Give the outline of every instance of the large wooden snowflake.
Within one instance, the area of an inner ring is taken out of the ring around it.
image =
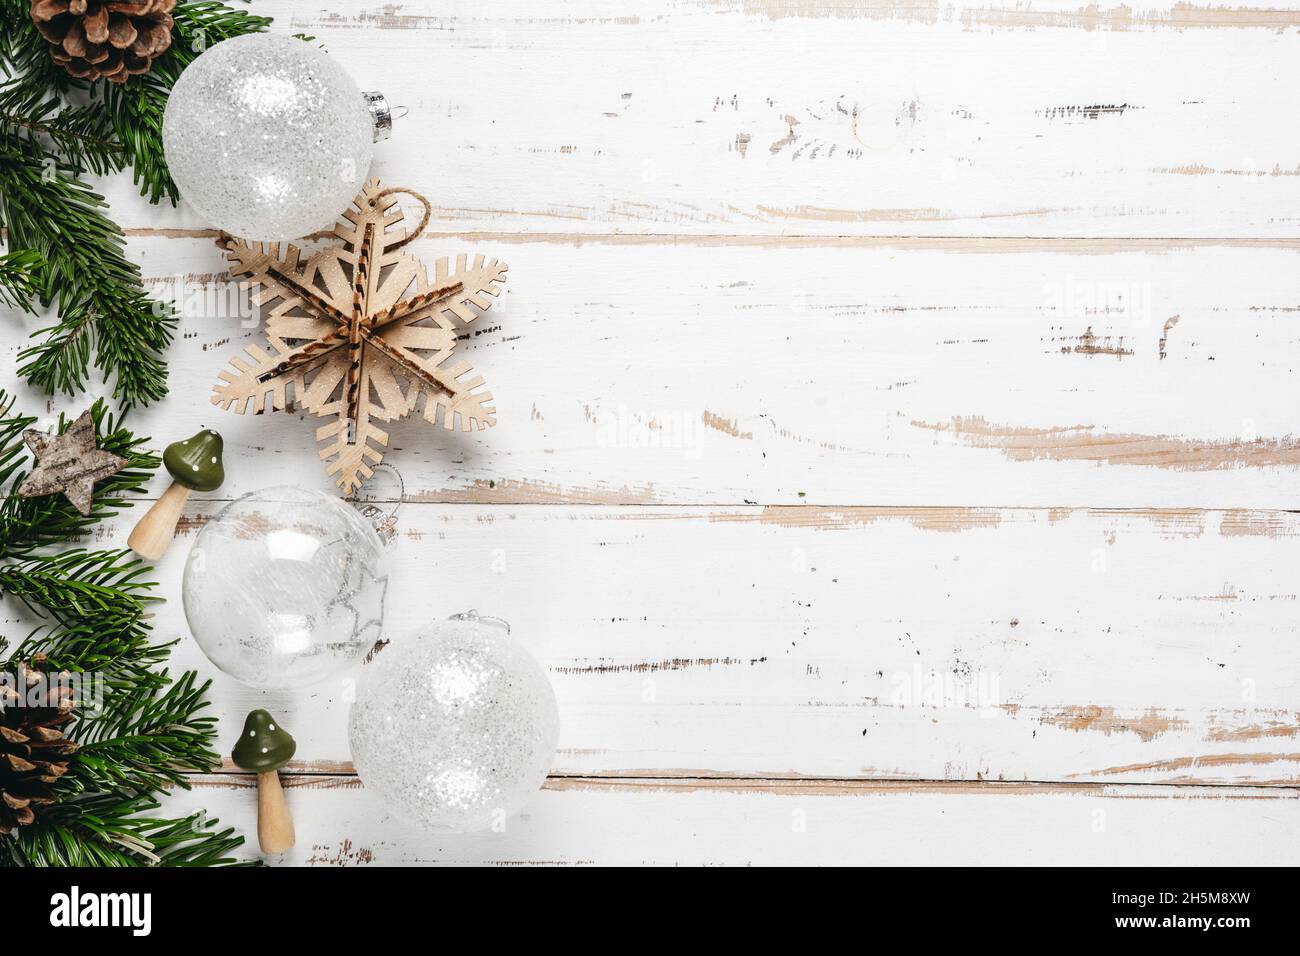
[[[347,494],[359,488],[382,459],[389,435],[377,425],[419,411],[427,421],[466,431],[496,424],[491,395],[468,363],[453,356],[458,330],[491,306],[506,278],[506,263],[459,255],[452,273],[447,258],[437,260],[432,281],[420,261],[400,250],[409,237],[395,196],[371,179],[339,221],[334,234],[344,245],[323,249],[300,263],[300,251],[293,245],[254,243],[231,238],[224,240],[231,273],[258,289],[252,302],[263,309],[269,351],[254,343],[234,358],[215,387],[212,403],[241,413],[303,408],[331,421],[316,430],[327,472]]]

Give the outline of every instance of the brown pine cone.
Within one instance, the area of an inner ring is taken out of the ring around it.
[[[177,0],[140,0],[136,2],[118,2],[114,0],[32,0],[31,16],[38,30],[49,43],[52,58],[73,76],[93,81],[102,78],[122,84],[131,75],[148,73],[154,59],[170,46],[173,21],[170,14]]]
[[[38,656],[28,664],[19,664],[15,680],[0,686],[0,780],[0,833],[9,833],[16,827],[34,822],[38,808],[55,802],[53,786],[68,771],[68,758],[79,746],[67,738],[63,729],[74,720],[72,689],[51,681],[52,699],[32,701],[23,699],[22,692],[40,683],[45,661]]]

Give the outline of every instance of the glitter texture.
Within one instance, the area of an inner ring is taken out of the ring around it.
[[[200,532],[187,560],[182,586],[185,614],[197,643],[217,668],[246,684],[263,689],[287,689],[305,686],[337,673],[358,661],[380,636],[388,574],[387,558],[379,535],[354,508],[320,492],[284,486],[244,495],[220,511]]]
[[[211,225],[241,238],[282,241],[332,227],[339,214],[348,207],[368,174],[373,150],[374,123],[360,89],[345,71],[322,49],[303,40],[267,34],[247,34],[215,44],[187,67],[175,83],[164,113],[163,137],[167,163],[184,199]]]
[[[520,809],[541,786],[550,767],[558,737],[558,709],[551,684],[537,661],[500,627],[478,621],[454,620],[432,625],[421,634],[392,642],[363,671],[349,720],[352,759],[365,785],[398,814],[433,831],[466,832],[486,828]]]

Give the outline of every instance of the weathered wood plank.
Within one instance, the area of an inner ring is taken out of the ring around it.
[[[1149,5],[1086,5],[1077,0],[1026,4],[792,0],[672,0],[566,3],[533,0],[315,4],[260,0],[257,8],[277,17],[276,30],[314,34],[354,74],[363,89],[379,89],[411,110],[378,154],[377,172],[388,182],[410,184],[434,199],[435,227],[491,231],[668,234],[1286,236],[1294,234],[1300,131],[1285,121],[1300,74],[1296,47],[1300,13],[1293,1],[1224,5],[1157,0]],[[203,226],[188,211],[164,216],[133,199],[129,181],[120,180],[109,193],[129,226]]]
[[[1247,783],[1300,783],[1300,674],[1293,650],[1300,515],[1283,513],[1050,510],[472,506],[408,504],[401,512],[385,638],[407,640],[428,623],[469,607],[505,617],[549,670],[560,700],[562,730],[555,772],[575,774],[823,776],[865,778]],[[333,771],[349,767],[346,721],[354,673],[292,695],[256,693],[216,674],[214,701],[227,751],[249,708],[270,707],[299,739],[298,767]],[[180,540],[158,568],[167,602],[156,612],[159,637],[187,635],[178,595],[187,545],[207,515],[193,505]],[[188,637],[174,653],[174,666],[214,671]],[[121,544],[130,521],[122,521],[96,543]],[[32,622],[24,616],[5,631],[25,634]]]
[[[765,249],[740,241],[703,248],[673,244],[572,244],[528,240],[508,245],[430,238],[413,246],[425,258],[462,251],[498,254],[511,263],[511,284],[500,305],[468,330],[462,350],[493,388],[499,425],[480,434],[449,433],[417,419],[393,423],[390,456],[413,496],[430,501],[655,504],[705,503],[1300,508],[1300,385],[1295,311],[1300,305],[1295,243],[1265,245],[1089,242],[998,244],[962,240],[793,244]],[[226,436],[227,498],[284,478],[330,489],[319,465],[312,421],[300,415],[239,416],[206,402],[220,369],[257,334],[240,320],[235,286],[224,283],[220,253],[209,241],[154,238],[131,242],[159,294],[179,294],[186,313],[182,335],[170,351],[172,398],[132,419],[162,443],[213,425]],[[17,388],[29,409],[44,401],[14,382],[12,356],[26,343],[17,333],[7,343],[5,387]],[[394,491],[381,477],[371,487],[380,496]]]
[[[429,835],[395,818],[351,776],[286,777],[286,794],[297,825],[298,845],[281,859],[290,864],[329,866],[445,864],[532,865],[798,864],[1097,865],[1295,864],[1300,820],[1300,790],[1172,787],[1062,787],[1058,785],[886,785],[834,781],[552,779],[529,808],[507,822],[504,831],[465,835]],[[169,810],[200,808],[253,836],[256,798],[252,777],[222,775],[198,779],[196,789],[169,798]],[[256,856],[255,836],[244,855]]]

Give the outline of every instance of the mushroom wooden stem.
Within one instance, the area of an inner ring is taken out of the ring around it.
[[[178,521],[192,489],[174,481],[167,490],[134,527],[128,539],[128,546],[139,556],[150,561],[156,561],[161,558],[173,539]]]
[[[258,773],[258,834],[261,850],[268,854],[280,853],[292,848],[295,842],[294,827],[276,769]]]

